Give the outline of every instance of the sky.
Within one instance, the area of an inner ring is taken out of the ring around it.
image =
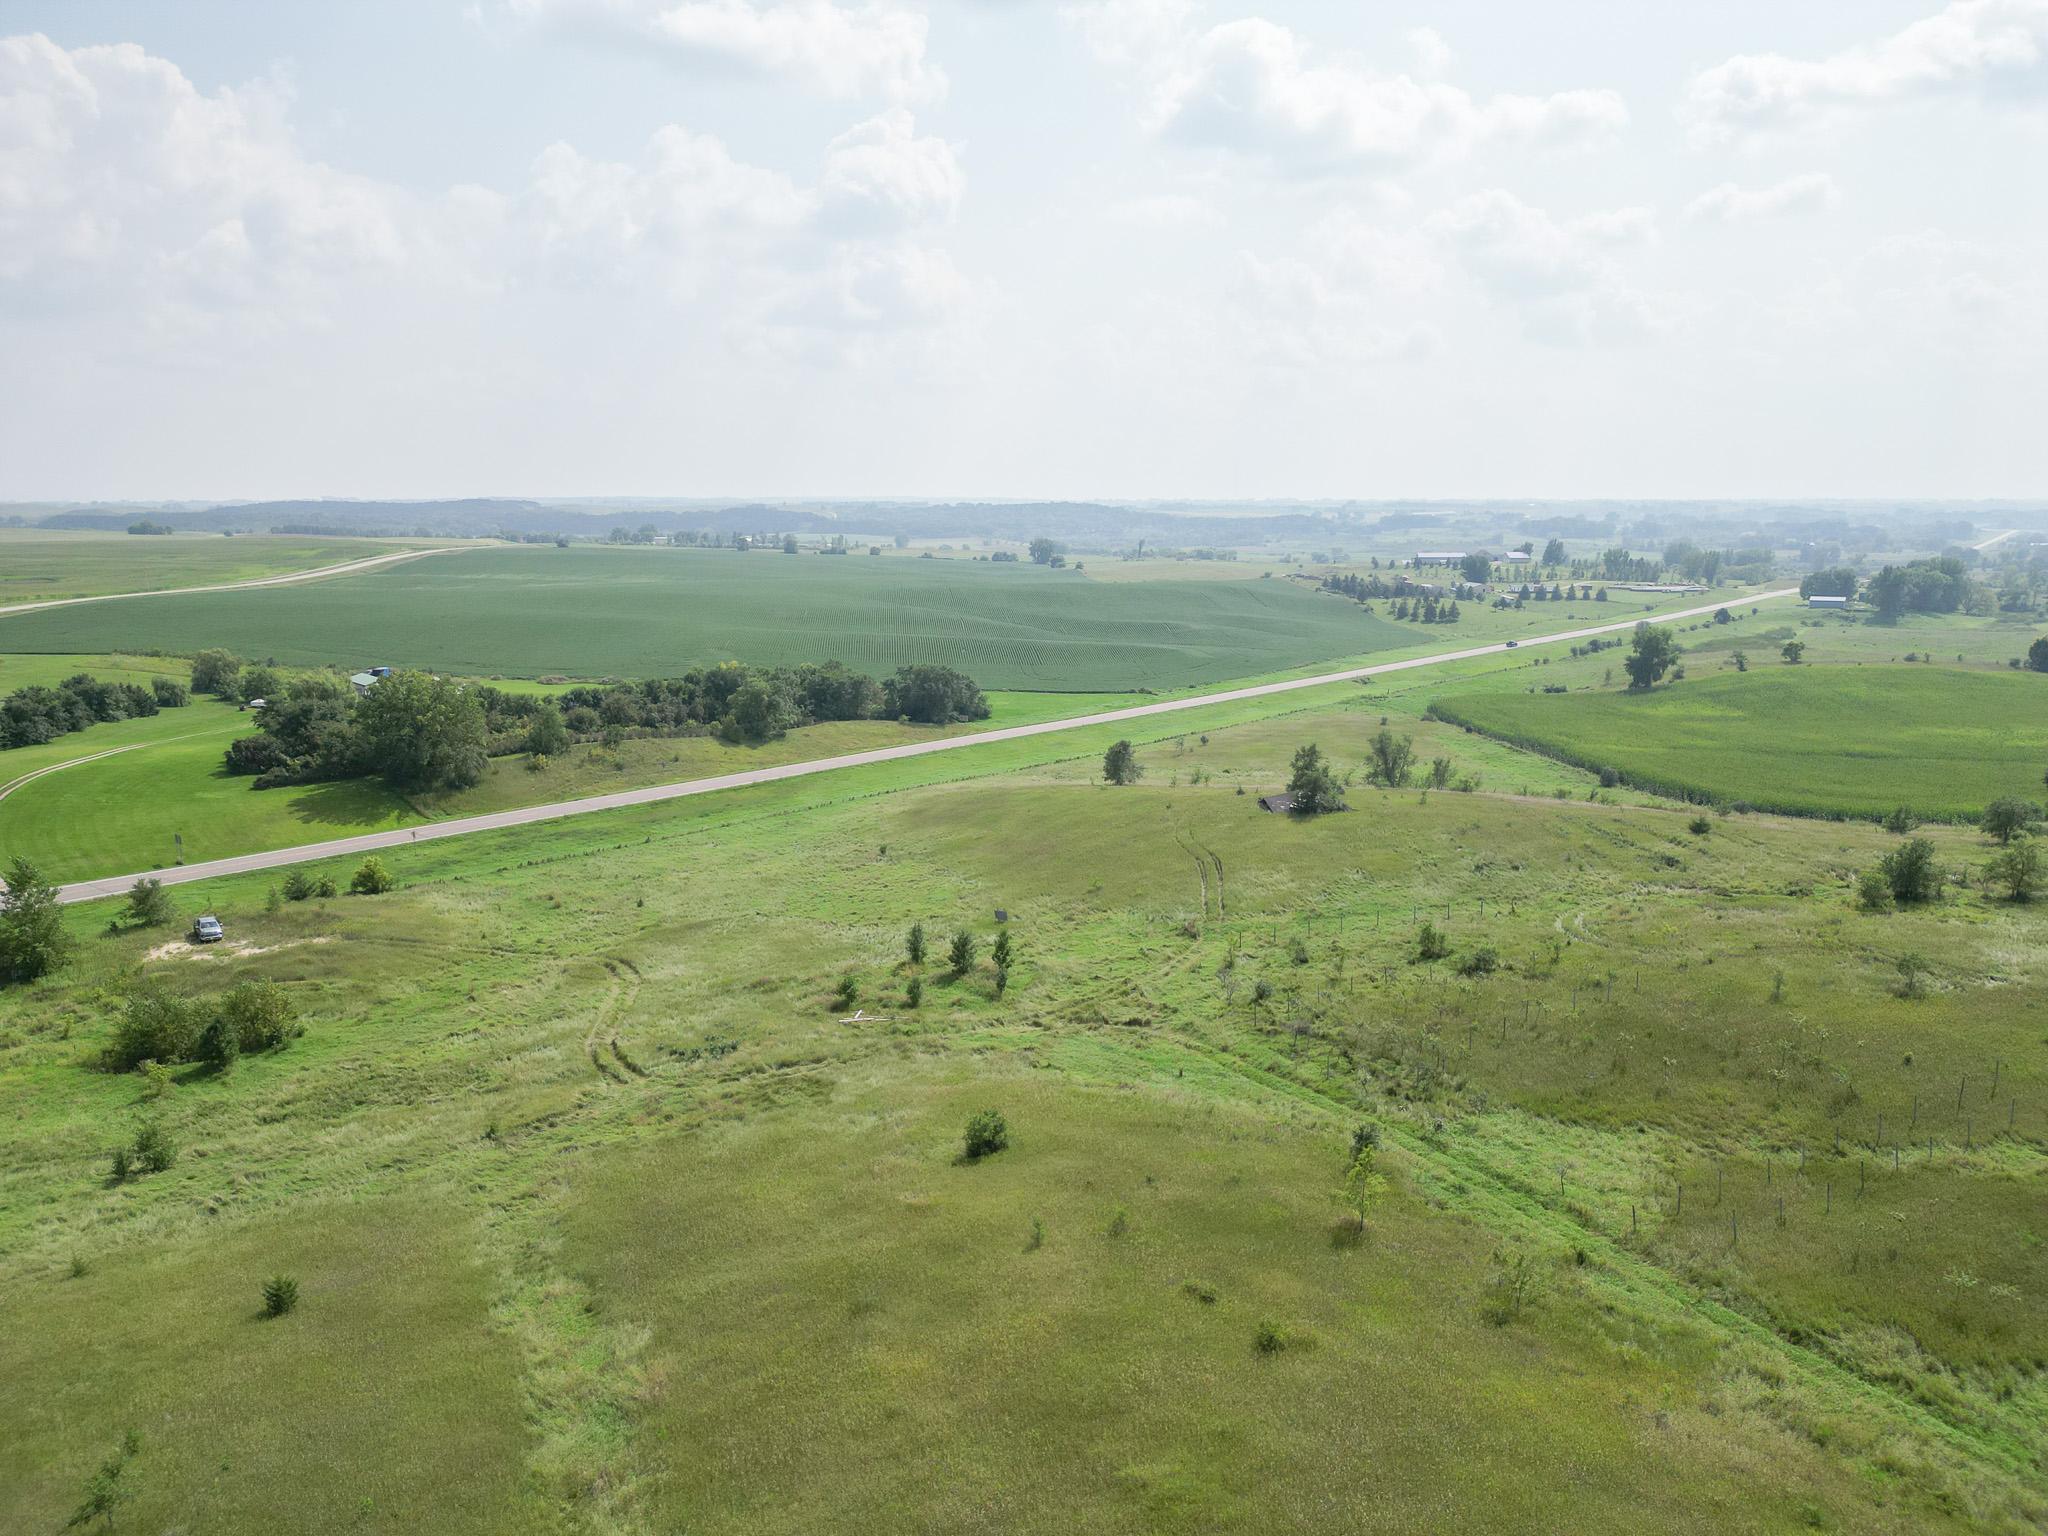
[[[1003,498],[2042,497],[2048,489],[2048,0],[1377,2],[1327,0],[354,0],[346,6],[191,0],[0,0],[0,499],[629,495]]]

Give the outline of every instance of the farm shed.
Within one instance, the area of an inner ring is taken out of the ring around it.
[[[1810,596],[1807,600],[1809,608],[1818,609],[1842,609],[1847,607],[1849,600],[1846,596],[1817,594]]]
[[[1294,808],[1294,797],[1286,791],[1260,797],[1258,803],[1264,811],[1278,813],[1290,813]]]

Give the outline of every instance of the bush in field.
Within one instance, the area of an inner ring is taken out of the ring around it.
[[[924,962],[926,954],[926,936],[922,922],[912,924],[906,938],[906,952],[909,963],[914,966],[921,966]]]
[[[313,895],[319,898],[326,899],[335,897],[338,893],[336,884],[331,877],[323,875],[316,880]]]
[[[1292,760],[1288,791],[1295,814],[1306,816],[1344,810],[1346,806],[1338,780],[1315,743],[1309,743],[1296,750]]]
[[[1919,824],[1910,809],[1904,806],[1899,806],[1886,815],[1882,824],[1885,831],[1898,835],[1903,835],[1913,830]]]
[[[1863,872],[1857,879],[1857,896],[1859,908],[1867,912],[1890,912],[1895,905],[1890,883],[1883,869],[1873,868]]]
[[[193,1060],[209,1017],[203,1002],[174,995],[153,982],[146,982],[129,996],[124,1012],[104,1053],[105,1066],[114,1071],[131,1071],[147,1060],[168,1063]]]
[[[906,988],[906,1006],[911,1009],[916,1009],[921,1006],[923,994],[923,978],[919,976],[911,976]]]
[[[1713,823],[1706,815],[1700,815],[1691,819],[1688,824],[1688,831],[1695,836],[1707,836],[1713,831]]]
[[[314,895],[316,887],[314,879],[301,869],[295,868],[288,872],[282,883],[281,889],[284,899],[295,902],[307,900]]]
[[[1938,898],[1940,890],[1940,875],[1935,863],[1934,845],[1925,838],[1912,838],[1881,857],[1878,867],[1895,902],[1904,905],[1928,902]]]
[[[295,1309],[298,1303],[299,1291],[298,1283],[294,1277],[280,1274],[269,1278],[262,1287],[263,1315],[269,1318],[282,1317]]]
[[[239,1035],[233,1025],[223,1018],[217,1015],[202,1027],[193,1055],[201,1063],[220,1074],[229,1071],[239,1057],[241,1050]]]
[[[1445,934],[1432,923],[1425,922],[1418,933],[1414,958],[1419,963],[1432,962],[1446,957],[1450,952],[1449,942]]]
[[[1396,737],[1389,729],[1383,728],[1368,742],[1367,778],[1370,782],[1385,787],[1397,787],[1407,784],[1412,774],[1414,759],[1413,738],[1408,736]]]
[[[130,889],[124,914],[126,921],[137,926],[153,927],[161,925],[169,920],[172,914],[170,902],[158,878],[145,877],[137,880]]]
[[[858,993],[857,979],[851,974],[845,974],[839,980],[835,994],[835,1006],[841,1010],[854,1008]]]
[[[1253,1346],[1258,1354],[1271,1356],[1282,1352],[1287,1346],[1285,1335],[1277,1325],[1268,1320],[1262,1320],[1254,1327]]]
[[[536,710],[526,734],[525,749],[537,757],[558,756],[569,744],[570,738],[559,707],[552,701],[544,701]]]
[[[168,677],[156,677],[151,680],[150,686],[152,695],[159,708],[171,708],[187,706],[190,695],[185,686]]]
[[[296,1020],[296,1009],[287,990],[276,983],[245,981],[230,989],[220,1001],[219,1017],[232,1031],[240,1052],[257,1053],[279,1049],[303,1032]]]
[[[1003,1150],[1008,1144],[1008,1129],[1003,1115],[995,1109],[984,1109],[973,1114],[968,1120],[964,1134],[964,1152],[968,1161],[977,1160]]]
[[[1463,958],[1458,967],[1459,974],[1467,976],[1492,975],[1498,968],[1499,961],[1497,951],[1489,946],[1481,946]]]
[[[130,1429],[117,1451],[97,1468],[87,1479],[78,1505],[66,1522],[66,1530],[97,1524],[106,1529],[113,1529],[116,1509],[134,1496],[124,1479],[129,1464],[140,1450],[140,1436]]]
[[[1007,968],[1011,963],[1013,952],[1010,931],[1006,928],[999,933],[991,952],[991,960],[998,968]]]
[[[144,1173],[158,1173],[166,1171],[175,1164],[178,1152],[175,1142],[159,1121],[153,1119],[143,1123],[136,1133],[130,1148],[135,1168]]]
[[[353,894],[372,895],[384,894],[393,889],[395,883],[387,867],[376,856],[369,856],[357,869],[351,878],[349,889]]]
[[[1143,768],[1137,763],[1132,745],[1128,740],[1119,740],[1106,750],[1103,761],[1103,778],[1110,783],[1121,786],[1136,782],[1142,776]]]
[[[952,971],[956,976],[964,975],[973,966],[977,947],[975,937],[967,930],[960,930],[952,939],[949,951],[949,960]]]
[[[1496,1250],[1492,1255],[1481,1312],[1485,1320],[1497,1326],[1505,1326],[1519,1319],[1536,1298],[1540,1288],[1540,1274],[1528,1251],[1516,1248]]]

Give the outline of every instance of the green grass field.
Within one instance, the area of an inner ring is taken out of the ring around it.
[[[988,688],[1090,691],[1184,686],[1275,671],[1400,645],[1410,631],[1278,580],[1105,583],[1036,566],[683,550],[617,550],[579,547],[497,549],[460,553],[309,587],[133,600],[0,618],[0,646],[11,651],[86,651],[156,647],[189,653],[213,644],[290,664],[413,665],[473,675],[666,676],[729,657],[762,664],[835,659],[876,674],[922,660],[957,666]]]
[[[0,1472],[28,1529],[60,1527],[88,1470],[136,1427],[136,1528],[820,1531],[1644,1529],[1719,1531],[2033,1531],[2046,1514],[2048,1090],[2038,1024],[2048,1000],[2048,910],[1993,903],[1973,884],[1928,911],[1859,915],[1849,885],[1892,841],[1872,825],[1732,815],[1695,834],[1687,809],[1588,801],[1584,773],[1415,717],[1445,680],[1418,674],[1398,689],[1320,689],[1285,718],[1226,705],[1144,740],[1138,787],[1093,782],[1106,731],[1026,742],[393,853],[397,893],[266,909],[267,876],[173,889],[178,912],[219,911],[231,941],[196,953],[163,930],[107,935],[105,906],[73,910],[81,957],[50,981],[0,997],[0,1305],[8,1336]],[[137,974],[185,991],[271,977],[301,998],[307,1037],[218,1078],[186,1070],[161,1103],[89,1063]],[[1255,808],[1300,740],[1319,739],[1348,775],[1382,714],[1483,777],[1479,794],[1353,789],[1351,813],[1303,825]],[[1376,1121],[1393,1189],[1353,1244],[1336,1198],[1353,1126]],[[903,930],[978,933],[983,957],[961,978],[927,962],[922,1007],[907,1007]],[[185,1148],[172,1171],[110,1188],[106,1151],[153,1112]],[[978,1166],[957,1160],[960,1122],[984,1103],[1006,1110],[1013,1146]],[[1528,1255],[1533,1291],[1520,1315],[1488,1321],[1496,1253]],[[297,1273],[306,1298],[289,1319],[256,1322],[256,1287],[278,1268]],[[1933,829],[1944,865],[1971,871],[1992,851],[1973,831]],[[1005,907],[1018,956],[1000,999],[985,955]],[[1492,690],[1530,664],[1493,657],[1447,685]],[[1424,916],[1450,935],[1448,961],[1413,961]],[[1897,957],[1926,962],[1923,996],[1898,994]],[[850,975],[864,1022],[832,998]],[[1482,945],[1498,968],[1459,974]]]
[[[314,569],[444,541],[291,536],[190,534],[147,536],[82,531],[64,532],[35,529],[0,529],[0,607],[24,602],[213,585]]]
[[[1591,768],[1612,766],[1637,785],[1670,794],[1807,814],[1876,816],[1902,805],[1925,817],[1968,818],[2001,794],[2039,798],[2043,767],[2048,764],[2048,679],[2036,674],[1905,665],[1754,667],[1749,672],[1694,676],[1651,692],[1461,693],[1440,702],[1440,712],[1452,720]]]

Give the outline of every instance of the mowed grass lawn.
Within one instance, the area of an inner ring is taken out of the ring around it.
[[[148,536],[80,531],[0,530],[0,607],[22,602],[211,585],[314,569],[424,546],[435,541],[385,540],[295,536],[192,534]]]
[[[404,665],[472,675],[666,676],[730,658],[763,665],[832,660],[879,675],[918,661],[957,666],[987,688],[1077,690],[1167,688],[1255,675],[1412,643],[1413,632],[1282,580],[1199,580],[1112,584],[1031,565],[696,550],[551,547],[469,551],[300,588],[138,599],[0,618],[0,647],[12,651],[96,651],[122,647],[190,652],[216,645],[289,664]]]
[[[2043,768],[2048,766],[2048,678],[2038,674],[1970,672],[1924,665],[1770,667],[1690,679],[1643,694],[1622,691],[1472,694],[1437,699],[1438,713],[1492,735],[1596,769],[1612,766],[1641,788],[1803,814],[1880,815],[1902,805],[1927,818],[1968,818],[2001,795],[2041,798]]]

